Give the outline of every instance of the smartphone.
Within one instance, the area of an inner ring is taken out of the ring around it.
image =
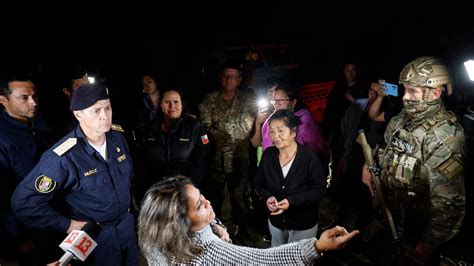
[[[389,95],[397,97],[398,95],[398,87],[397,85],[385,82],[381,84],[382,86],[382,88],[384,88],[386,93]]]

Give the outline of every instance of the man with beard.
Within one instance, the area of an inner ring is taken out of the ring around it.
[[[432,57],[420,57],[406,65],[400,75],[400,83],[404,85],[405,91],[403,98],[404,109],[398,115],[391,119],[384,136],[387,147],[377,150],[374,156],[380,166],[382,183],[388,208],[392,211],[396,228],[404,247],[404,255],[410,263],[429,265],[439,263],[438,249],[440,245],[451,239],[460,229],[465,212],[464,161],[466,152],[463,129],[457,122],[456,116],[446,110],[441,98],[444,92],[451,89],[451,81],[447,68],[439,59]],[[372,242],[377,262],[386,265],[377,259],[390,257],[382,251],[386,246]],[[371,188],[371,176],[365,164],[362,176],[363,182]],[[365,232],[375,232],[372,227]]]

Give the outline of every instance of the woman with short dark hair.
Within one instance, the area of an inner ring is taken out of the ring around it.
[[[269,130],[273,146],[267,148],[263,153],[256,178],[256,191],[270,212],[268,224],[272,238],[271,243],[272,247],[316,236],[318,225],[319,200],[326,194],[325,182],[321,165],[318,155],[309,148],[296,142],[297,129],[301,122],[292,112],[286,109],[281,109],[274,112],[269,119]]]

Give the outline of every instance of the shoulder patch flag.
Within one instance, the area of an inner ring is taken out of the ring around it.
[[[64,142],[53,150],[53,152],[57,154],[59,156],[61,156],[71,148],[77,144],[77,138],[69,138]]]
[[[203,144],[205,145],[209,143],[209,140],[207,134],[203,135],[202,134],[201,139]]]

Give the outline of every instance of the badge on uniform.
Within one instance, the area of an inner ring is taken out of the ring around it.
[[[111,129],[115,131],[122,132],[122,133],[125,132],[123,128],[122,129],[121,125],[113,124],[111,125]]]
[[[51,178],[47,176],[43,175],[40,175],[35,181],[35,187],[38,192],[43,193],[48,193],[52,191],[53,191],[56,186],[56,182]]]
[[[203,135],[202,134],[201,139],[203,144],[205,145],[209,143],[209,140],[207,134]]]
[[[124,154],[120,156],[116,159],[118,160],[116,161],[121,162],[126,159],[126,155]]]

